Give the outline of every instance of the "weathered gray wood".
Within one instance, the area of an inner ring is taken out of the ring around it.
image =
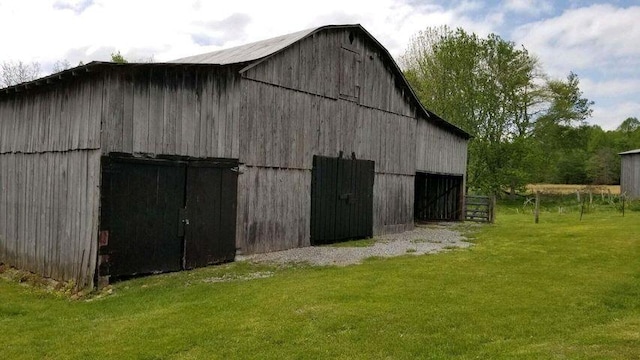
[[[404,231],[413,228],[413,208],[414,186],[414,177],[406,175],[380,174],[376,174],[374,184],[374,200],[373,205],[374,219],[373,230],[375,235]]]
[[[0,154],[0,187],[3,191],[0,197],[0,261],[44,276],[57,278],[61,280],[74,280],[79,287],[90,285],[93,278],[93,260],[97,228],[97,217],[100,197],[98,189],[100,150],[80,150],[67,152],[26,153]]]
[[[466,174],[467,149],[467,141],[424,120],[420,119],[417,123],[416,136],[416,167],[417,171],[439,173],[462,174]]]
[[[621,193],[624,193],[628,199],[636,199],[640,198],[640,152],[635,153],[630,153],[621,155],[621,177],[620,181],[621,187]]]
[[[214,67],[203,69],[184,67],[165,70],[150,67],[132,69],[130,74],[124,77],[112,74],[105,78],[105,87],[109,88],[102,114],[106,136],[104,136],[101,146],[104,152],[122,152],[151,153],[205,157],[215,157],[238,158],[240,143],[239,139],[241,96],[239,76],[234,69],[221,69]],[[120,116],[122,116],[122,129],[120,129]]]
[[[52,151],[60,151],[97,148],[99,141],[99,131],[90,131],[90,129],[100,129],[100,118],[92,115],[101,110],[102,94],[99,89],[93,90],[94,83],[99,82],[101,78],[89,78],[84,82],[64,84],[60,86],[26,91],[15,95],[4,95],[0,101],[0,153],[24,152],[26,153]]]
[[[311,179],[311,172],[303,170],[250,167],[246,167],[239,178],[239,193],[245,194],[239,199],[238,210],[238,224],[243,228],[238,232],[245,235],[237,237],[237,246],[242,249],[242,253],[257,253],[274,251],[303,246],[309,246],[309,230],[307,213],[310,213]]]

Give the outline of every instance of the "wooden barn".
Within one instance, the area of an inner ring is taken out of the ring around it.
[[[311,29],[234,48],[163,63],[125,64],[94,62],[0,91],[0,262],[60,280],[74,280],[78,287],[93,286],[95,279],[179,270],[233,260],[235,255],[274,251],[412,229],[416,220],[462,220],[468,134],[423,108],[387,50],[360,25],[333,25]]]
[[[637,149],[620,153],[621,159],[621,179],[620,177],[621,193],[625,194],[630,199],[640,199],[640,149]]]

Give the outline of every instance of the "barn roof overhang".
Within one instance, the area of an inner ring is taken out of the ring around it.
[[[136,68],[165,67],[182,67],[186,66],[195,67],[223,67],[215,64],[201,64],[197,63],[191,64],[183,64],[166,62],[158,63],[121,63],[98,61],[94,61],[89,63],[55,73],[44,77],[14,85],[4,88],[0,88],[0,96],[8,94],[20,93],[29,90],[74,78],[85,76],[89,74],[102,72],[108,69],[118,68],[127,69]]]
[[[634,149],[636,150],[632,150],[624,152],[619,153],[619,155],[627,155],[636,154],[640,154],[640,149]]]

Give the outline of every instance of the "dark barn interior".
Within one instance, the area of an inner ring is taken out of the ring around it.
[[[435,174],[417,172],[415,178],[415,190],[414,217],[416,221],[457,221],[462,220],[463,214],[463,176]]]

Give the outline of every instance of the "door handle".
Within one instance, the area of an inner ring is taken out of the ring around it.
[[[188,218],[187,217],[187,209],[185,208],[181,208],[179,209],[178,224],[178,236],[181,237],[185,236],[185,227],[189,225],[190,223]]]

